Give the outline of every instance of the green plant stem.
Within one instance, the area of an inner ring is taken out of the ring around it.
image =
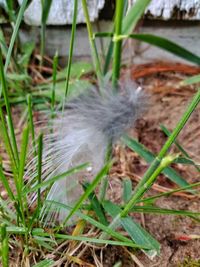
[[[24,185],[24,179],[23,181],[24,176],[24,172],[27,154],[28,143],[29,133],[29,127],[27,127],[23,130],[22,137],[22,141],[20,155],[19,168],[19,172],[18,179],[16,183],[17,193],[17,200],[19,205],[22,223],[25,228],[26,228],[25,211],[26,208],[27,210],[27,200],[25,201],[26,197],[22,196],[22,192]],[[26,242],[27,244],[28,238],[28,234],[27,232],[25,234]]]
[[[83,203],[93,191],[104,176],[107,175],[107,174],[110,169],[112,165],[112,161],[108,162],[107,163],[102,169],[96,176],[86,190],[82,196],[81,194],[81,196],[74,206],[72,210],[71,210],[69,214],[66,218],[63,223],[64,226],[66,223],[76,211],[80,208]]]
[[[4,72],[3,63],[2,52],[0,48],[0,78],[2,90],[4,98],[6,109],[8,117],[8,128],[10,131],[10,137],[13,150],[15,158],[18,167],[19,163],[19,158],[17,145],[16,140],[13,123],[12,118],[11,111],[8,94],[7,86],[5,77]]]
[[[6,176],[4,175],[2,166],[0,163],[0,180],[6,191],[10,199],[10,200],[14,201],[15,199],[14,195],[11,188],[9,184]]]
[[[71,69],[72,60],[74,44],[76,29],[77,14],[78,6],[78,0],[74,0],[74,6],[73,19],[71,32],[70,45],[69,50],[69,54],[67,68],[66,83],[65,94],[65,98],[66,98],[68,94],[69,84]]]
[[[108,183],[108,181],[107,174],[102,178],[101,183],[99,195],[99,201],[102,202],[104,201],[106,194]],[[110,161],[111,161],[112,155],[112,142],[110,141],[108,145],[105,159],[105,164]]]
[[[13,0],[6,0],[8,15],[9,15],[9,19],[11,23],[14,22],[15,22],[16,18],[15,17],[15,13],[14,9]]]
[[[156,199],[161,198],[159,197],[170,196],[172,194],[177,193],[175,192],[185,191],[192,188],[200,186],[200,182],[196,182],[198,183],[191,184],[187,186],[178,188],[173,190],[170,190],[170,191],[158,194],[151,197],[144,198],[137,201],[137,203],[153,201]]]
[[[177,147],[184,156],[189,159],[192,160],[192,158],[185,150],[178,142],[174,142]],[[163,132],[169,137],[171,133],[164,125],[162,125],[160,126]],[[200,168],[194,161],[194,166],[198,172],[200,172]]]
[[[142,185],[136,190],[131,199],[127,204],[123,210],[119,213],[116,216],[108,227],[112,229],[113,230],[119,226],[120,224],[121,218],[125,217],[128,213],[133,207],[137,200],[143,193],[147,191],[156,179],[159,174],[163,171],[163,169],[171,164],[177,156],[178,155],[169,155],[162,159],[151,176],[150,177],[147,182]],[[108,235],[106,233],[104,233],[99,237],[104,239],[108,238]]]
[[[53,118],[55,114],[54,115],[55,102],[55,98],[56,84],[57,74],[58,58],[58,53],[56,50],[56,52],[53,59],[53,79],[52,90],[51,105],[52,118]]]
[[[99,59],[97,50],[95,42],[95,40],[92,28],[90,21],[87,5],[87,4],[86,0],[82,0],[82,5],[86,22],[88,33],[89,39],[92,55],[92,57],[95,68],[96,73],[100,87],[103,85],[103,79],[102,72]]]
[[[116,8],[115,25],[115,31],[113,39],[114,45],[114,50],[113,65],[112,78],[112,82],[113,88],[116,88],[117,86],[118,80],[120,75],[121,57],[122,40],[117,39],[118,36],[121,35],[122,27],[122,22],[124,5],[123,1],[119,0],[117,0],[116,4]]]
[[[161,171],[167,166],[165,161],[165,167],[163,164],[163,160],[165,160],[164,156],[165,156],[170,147],[176,139],[178,135],[183,128],[187,122],[192,113],[200,102],[200,90],[198,90],[193,99],[174,130],[157,156],[147,171],[144,175],[142,179],[139,183],[135,189],[132,197],[120,214],[117,215],[113,220],[109,226],[111,229],[115,229],[119,224],[121,218],[126,216],[133,207],[142,196],[145,192],[152,184],[155,180],[159,173]],[[102,234],[101,237],[103,236]]]
[[[6,226],[4,223],[2,226],[1,224],[1,251],[2,263],[2,267],[9,267],[9,248],[8,239],[8,235],[7,231]]]
[[[183,115],[181,119],[176,127],[169,137],[167,141],[161,150],[158,156],[158,158],[163,158],[165,154],[166,154],[170,147],[174,142],[181,131],[187,122],[193,112],[199,103],[200,101],[200,89],[198,89],[198,90],[189,106],[188,107],[186,111]]]
[[[185,125],[194,110],[199,103],[200,101],[200,91],[199,89],[197,93],[188,107],[188,108],[184,114],[176,127],[170,136],[161,150],[158,155],[152,163],[150,167],[144,175],[142,180],[140,182],[135,189],[133,197],[131,199],[125,207],[123,211],[122,212],[121,216],[126,216],[128,213],[131,207],[133,207],[137,201],[138,198],[142,196],[143,195],[137,193],[140,189],[150,178],[156,170],[164,156],[165,156],[170,147],[176,139],[178,135]]]
[[[147,171],[144,175],[142,180],[139,183],[135,189],[133,196],[124,209],[121,215],[125,217],[128,213],[130,208],[134,206],[137,201],[138,197],[138,195],[137,194],[137,199],[135,196],[137,192],[150,178],[156,170],[164,156],[165,156],[170,147],[175,141],[180,132],[183,128],[187,122],[192,113],[200,102],[200,90],[198,90],[192,101],[185,112],[174,130],[160,151],[157,157],[156,157]],[[141,194],[140,197],[142,196]]]
[[[22,137],[22,141],[20,155],[19,173],[19,179],[18,181],[20,193],[20,198],[22,195],[22,190],[24,186],[24,179],[23,181],[24,175],[24,170],[26,161],[28,145],[29,131],[29,127],[26,127],[23,132]]]
[[[169,155],[164,158],[162,158],[162,160],[158,158],[156,161],[158,164],[159,165],[155,164],[154,171],[150,174],[148,172],[149,177],[145,181],[145,175],[142,180],[143,182],[144,183],[139,183],[135,190],[133,195],[131,199],[127,204],[120,214],[120,217],[124,217],[127,216],[132,207],[136,204],[138,199],[140,199],[143,194],[148,190],[160,173],[168,166],[177,158],[177,155],[173,156]]]
[[[40,68],[43,64],[44,59],[45,47],[45,38],[46,26],[42,23],[40,31],[41,40],[40,53],[41,57],[40,64]]]
[[[5,147],[8,154],[10,158],[11,166],[12,170],[15,175],[14,174],[14,178],[16,174],[17,176],[17,168],[18,168],[15,157],[12,146],[11,144],[9,135],[3,112],[1,106],[0,109],[0,113],[1,125],[0,123],[2,137],[4,144]]]
[[[37,155],[36,148],[35,133],[34,125],[33,120],[32,104],[32,98],[30,94],[27,97],[28,111],[29,121],[29,125],[31,132],[32,141],[33,145],[34,153],[35,157]]]
[[[39,185],[41,184],[42,168],[42,158],[43,142],[43,134],[40,134],[38,140],[38,161],[37,170],[38,174],[37,179],[37,184]],[[41,206],[41,189],[40,187],[37,191],[37,215],[38,217],[40,212]]]
[[[8,50],[5,64],[4,68],[5,74],[7,71],[7,69],[9,64],[11,60],[11,56],[13,49],[16,38],[18,33],[19,27],[23,18],[24,13],[28,2],[28,0],[23,0],[23,1],[20,8],[16,21],[12,35],[10,42],[10,44]],[[1,92],[0,95],[1,97]]]
[[[52,2],[52,0],[41,0],[42,11],[41,20],[41,44],[40,51],[41,57],[40,66],[44,65],[43,64],[43,60],[45,51],[45,38],[46,28],[46,24],[48,17]]]

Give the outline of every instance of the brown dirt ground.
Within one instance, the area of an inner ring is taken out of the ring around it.
[[[142,118],[138,120],[136,127],[129,134],[135,137],[153,153],[158,153],[167,138],[160,128],[160,124],[165,125],[168,129],[172,131],[178,122],[195,92],[196,88],[192,86],[188,87],[182,87],[178,86],[179,82],[188,76],[180,72],[176,72],[176,65],[169,63],[164,64],[172,67],[175,71],[167,71],[158,73],[158,65],[154,62],[154,72],[147,76],[139,79],[145,91],[149,96],[149,109]],[[136,254],[136,256],[144,266],[151,267],[155,266],[168,267],[183,266],[181,263],[185,266],[200,266],[200,239],[184,241],[179,236],[198,234],[200,233],[200,225],[192,219],[178,216],[142,214],[142,216],[135,216],[145,227],[161,244],[161,255],[152,261],[150,260],[142,253]],[[114,172],[111,176],[112,192],[113,190],[112,198],[119,201],[118,193],[121,189],[121,180],[130,173],[133,180],[133,187],[143,174],[148,166],[138,155],[129,149],[118,148],[116,154],[118,164]],[[200,162],[200,107],[198,107],[181,133],[178,139],[179,143],[183,146],[198,163]],[[187,196],[173,196],[162,198],[156,201],[156,205],[163,208],[188,210],[200,212],[200,201],[198,197],[191,199]],[[187,165],[178,164],[175,168],[189,183],[199,182],[200,175],[194,168]],[[161,174],[152,189],[147,193],[150,195],[167,190],[169,188],[175,188],[174,184]],[[139,68],[134,67],[132,71],[133,77],[137,76]],[[195,265],[190,265],[188,258],[196,261]],[[169,152],[177,152],[176,146],[173,146]],[[144,65],[143,74],[145,74],[145,67],[149,71],[148,65]],[[125,264],[124,266],[137,266],[132,263],[129,265]]]
[[[131,68],[132,76],[143,86],[149,97],[149,108],[142,118],[138,120],[135,129],[130,131],[130,135],[135,137],[151,151],[156,154],[165,142],[166,137],[160,128],[160,124],[165,125],[169,130],[173,130],[195,92],[196,88],[194,86],[182,87],[178,86],[179,82],[190,75],[192,70],[197,73],[200,73],[199,69],[187,65],[181,70],[171,63],[165,63],[169,68],[159,70],[157,63],[151,65],[154,71],[148,72],[149,68],[148,65]],[[94,265],[81,265],[84,266],[101,266],[97,263],[102,260],[104,267],[110,267],[120,259],[124,266],[142,266],[149,267],[158,266],[162,267],[195,266],[200,266],[200,239],[182,240],[180,236],[199,235],[200,231],[200,225],[195,221],[189,218],[178,216],[139,214],[133,215],[161,244],[161,255],[153,260],[148,259],[142,252],[134,252],[135,259],[130,257],[127,249],[109,246],[103,249],[99,250],[92,247],[88,248],[83,255],[84,260]],[[108,193],[110,197],[118,203],[120,200],[122,180],[127,176],[130,176],[133,182],[133,189],[149,166],[138,155],[129,149],[117,146],[115,150],[116,163],[111,172],[110,179],[110,188]],[[198,107],[191,117],[187,125],[179,136],[178,140],[182,145],[199,164],[200,160],[200,107]],[[191,210],[200,212],[200,198],[185,194],[161,198],[156,201],[156,205],[163,208]],[[189,182],[196,182],[200,180],[200,174],[193,167],[179,164],[174,168]],[[152,195],[177,187],[162,175],[158,179],[153,187],[147,194]],[[170,152],[178,152],[174,145]],[[196,260],[196,265],[191,265],[191,260]],[[2,188],[1,194],[4,198],[5,192]],[[138,70],[142,70],[142,75]],[[186,69],[190,71],[182,71]],[[138,264],[134,263],[138,260]],[[17,266],[16,263],[12,266]]]

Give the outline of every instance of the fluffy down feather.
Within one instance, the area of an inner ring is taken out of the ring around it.
[[[130,84],[117,93],[109,88],[101,90],[101,94],[94,88],[91,89],[66,103],[64,113],[57,112],[56,116],[46,128],[47,132],[44,138],[43,143],[42,176],[43,181],[51,178],[83,163],[88,162],[91,164],[91,169],[69,176],[54,183],[51,188],[46,197],[47,200],[51,200],[71,206],[75,203],[82,193],[82,187],[79,182],[86,180],[90,182],[97,173],[103,166],[107,147],[110,141],[116,142],[124,132],[132,126],[145,106],[144,101],[144,97],[141,92],[141,88],[136,88],[134,84]],[[67,217],[67,211],[61,208],[54,209],[44,206],[41,212],[41,218],[46,223],[54,223],[57,221],[61,222]],[[36,166],[37,158],[33,158],[29,163],[24,178],[28,179],[30,184],[34,184],[35,179],[37,175]],[[30,198],[32,204],[36,199],[36,194],[32,194]]]

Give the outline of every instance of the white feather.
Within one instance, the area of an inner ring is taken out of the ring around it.
[[[114,142],[123,134],[125,130],[131,127],[137,118],[141,110],[143,110],[143,96],[140,91],[129,87],[119,93],[113,94],[111,89],[105,89],[101,95],[93,88],[83,95],[79,96],[67,103],[64,113],[57,112],[56,116],[46,128],[46,134],[43,140],[42,177],[43,181],[47,180],[72,168],[86,162],[90,162],[90,168],[57,181],[52,186],[46,198],[47,200],[51,200],[71,206],[75,203],[82,193],[82,188],[79,182],[86,181],[91,181],[103,166],[107,147],[110,141]],[[67,217],[67,210],[60,208],[53,210],[44,205],[41,212],[41,219],[46,223],[54,223],[57,221],[61,222]],[[28,162],[25,177],[30,185],[34,186],[37,175],[37,156]],[[30,197],[30,203],[35,202],[37,195],[33,193]]]

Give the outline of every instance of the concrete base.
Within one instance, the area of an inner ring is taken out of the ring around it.
[[[185,23],[169,23],[146,21],[144,25],[139,28],[139,32],[152,34],[167,38],[168,39],[175,42],[194,53],[200,56],[200,22],[190,23],[185,24]],[[132,61],[135,63],[144,63],[156,60],[160,60],[185,61],[167,52],[147,44],[131,39],[125,42],[123,52],[123,61],[126,63]],[[53,57],[57,49],[60,57],[65,59],[68,56],[70,40],[71,28],[61,26],[57,27],[47,27],[46,34],[46,52],[49,56]],[[91,55],[86,26],[84,25],[77,27],[74,51],[74,60],[87,59],[91,59]],[[21,29],[20,34],[20,38],[22,42],[26,42],[32,40],[39,44],[40,34],[40,29],[37,27],[32,27],[27,29]],[[98,31],[107,32],[112,30],[112,26],[111,22],[102,21],[93,25],[94,32]],[[102,47],[106,50],[109,42],[109,38],[97,38],[96,42],[99,55],[102,55]]]

